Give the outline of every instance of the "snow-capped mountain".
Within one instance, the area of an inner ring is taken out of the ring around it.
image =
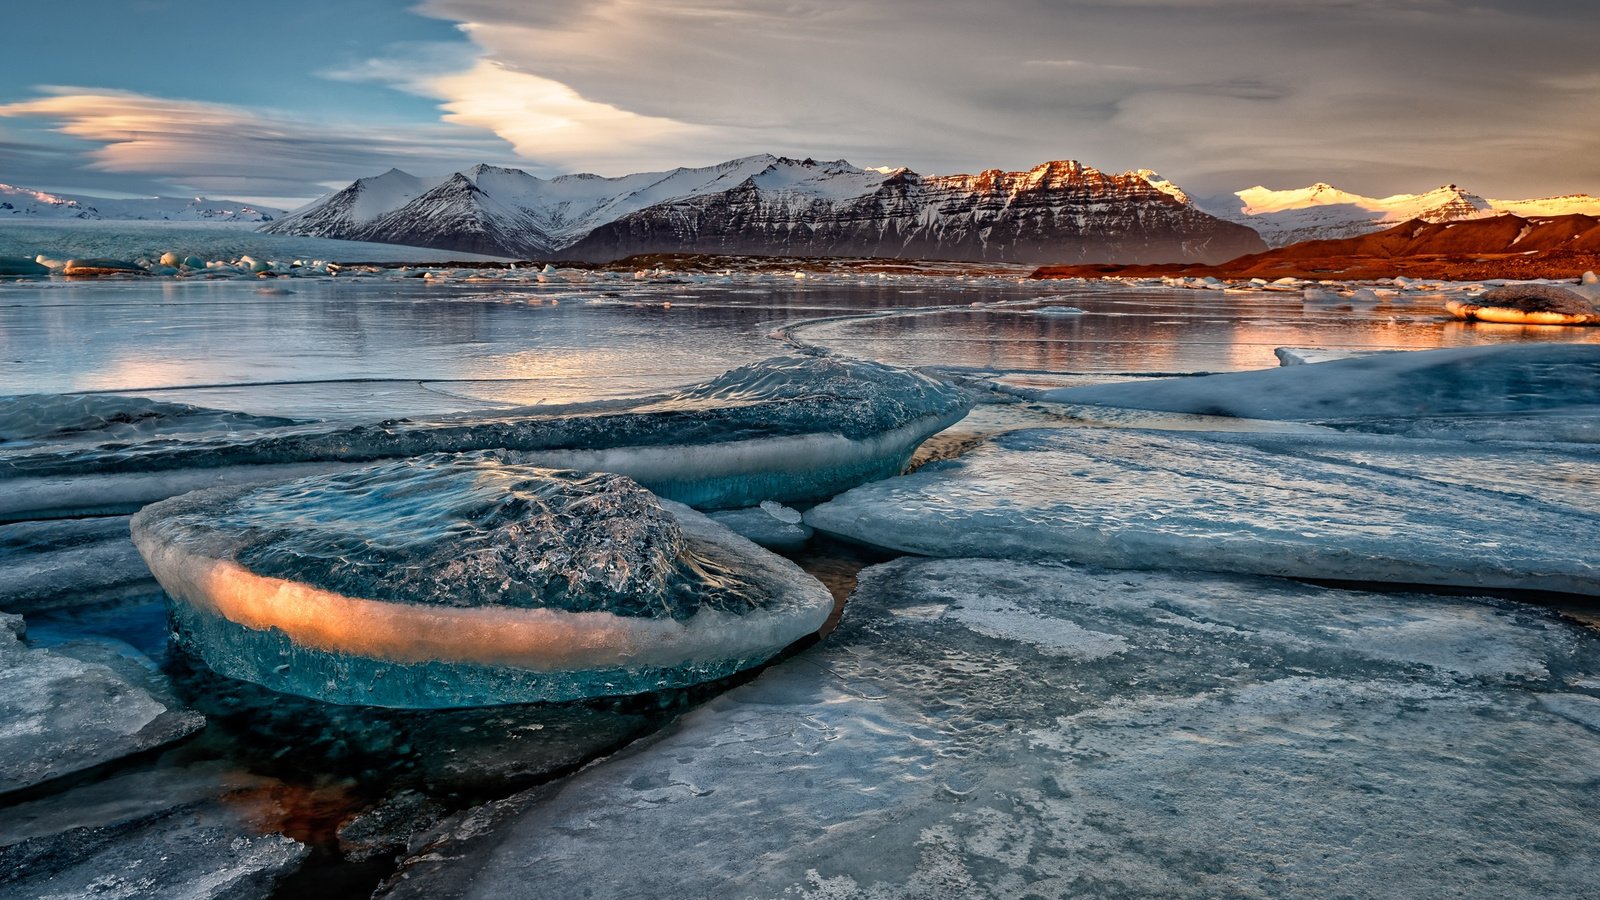
[[[420,178],[396,171],[363,180],[273,222],[263,231],[406,244],[521,257],[607,261],[636,253],[687,252],[806,256],[877,256],[999,261],[1218,261],[1265,248],[1253,232],[1198,210],[1177,187],[1146,171],[1109,175],[1072,161],[1046,163],[1027,172],[986,171],[976,175],[923,176],[906,169],[865,169],[842,161],[820,162],[760,155],[709,166],[608,178],[578,174],[542,179],[518,170],[483,165],[443,178]]]
[[[279,210],[233,200],[203,198],[172,198],[166,197],[123,199],[105,198],[82,195],[55,194],[0,183],[0,221],[77,219],[82,220],[135,220],[206,221],[240,223],[267,223],[283,213]]]
[[[1200,203],[1201,207],[1221,218],[1254,228],[1272,248],[1309,240],[1335,239],[1362,236],[1414,218],[1436,223],[1488,217],[1508,213],[1523,215],[1600,214],[1600,198],[1580,195],[1528,200],[1498,200],[1485,198],[1451,184],[1423,193],[1374,198],[1343,191],[1324,182],[1291,190],[1271,190],[1260,185]]]

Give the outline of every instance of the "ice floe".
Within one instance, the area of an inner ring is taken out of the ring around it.
[[[1528,343],[1374,355],[1310,365],[1280,367],[1254,371],[1061,389],[1043,392],[1041,398],[1057,402],[1252,418],[1349,423],[1377,422],[1390,432],[1403,430],[1404,421],[1458,417],[1455,436],[1468,438],[1472,423],[1485,425],[1489,437],[1502,437],[1506,418],[1574,415],[1591,422],[1600,410],[1600,345]],[[1524,439],[1540,439],[1539,431],[1522,428]]]
[[[1588,449],[1511,448],[1464,442],[1428,442],[1358,434],[1187,433],[1092,429],[1035,429],[1002,434],[958,459],[928,465],[909,475],[864,485],[809,510],[805,521],[820,531],[895,550],[929,555],[1055,558],[1120,568],[1194,569],[1297,577],[1600,594],[1600,566],[1586,549],[1600,543],[1600,506],[1593,500],[1600,473]]]
[[[858,483],[902,470],[920,441],[964,416],[972,402],[965,391],[944,382],[877,363],[796,356],[756,362],[671,394],[630,401],[609,401],[356,425],[313,424],[166,440],[123,441],[62,451],[54,447],[0,449],[0,521],[47,515],[130,512],[151,501],[202,488],[300,476],[388,458],[495,448],[521,452],[523,461],[551,467],[627,474],[667,498],[706,508],[746,507],[768,499],[789,502],[825,497]]]
[[[1005,560],[905,560],[866,570],[837,633],[686,716],[657,739],[591,766],[555,788],[480,807],[441,823],[377,894],[386,898],[517,898],[566,894],[855,898],[1126,896],[1432,896],[1445,884],[1453,897],[1581,896],[1600,874],[1589,848],[1600,835],[1590,775],[1600,763],[1600,733],[1555,710],[1596,700],[1570,686],[1600,671],[1596,637],[1543,612],[1497,602],[1347,592],[1263,579],[1103,571]],[[662,866],[661,859],[693,859],[692,866]]]
[[[821,626],[834,605],[830,593],[811,576],[684,506],[661,501],[624,476],[560,472],[502,461],[491,454],[433,455],[302,480],[194,493],[148,507],[131,522],[135,543],[171,599],[181,643],[218,672],[281,690],[335,702],[404,707],[444,707],[559,700],[655,690],[720,678],[759,663]]]
[[[0,525],[0,571],[5,572],[0,584],[0,612],[21,613],[110,599],[147,587],[153,588],[150,573],[130,541],[127,517],[116,516],[100,518],[39,521]]]
[[[1549,285],[1529,284],[1497,287],[1471,298],[1448,300],[1444,307],[1457,318],[1495,323],[1537,325],[1600,325],[1600,312],[1585,295],[1565,288]]]
[[[18,790],[157,747],[191,734],[205,724],[202,715],[180,708],[146,660],[96,646],[31,649],[24,644],[22,617],[0,613],[0,794]]]

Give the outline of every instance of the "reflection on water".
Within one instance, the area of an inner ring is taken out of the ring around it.
[[[1085,309],[1084,315],[1042,315],[1029,307],[970,308],[906,315],[821,322],[792,329],[799,342],[898,365],[947,367],[1007,372],[1181,373],[1254,369],[1278,365],[1272,348],[1283,346],[1391,349],[1423,349],[1528,340],[1600,342],[1596,329],[1482,325],[1462,322],[1447,315],[1437,294],[1403,294],[1380,306],[1358,309],[1302,304],[1299,294],[1138,289],[1094,286],[1057,294],[1052,300]]]

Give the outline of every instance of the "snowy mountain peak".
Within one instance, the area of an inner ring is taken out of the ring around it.
[[[1190,196],[1179,186],[1152,170],[1148,169],[1138,169],[1125,175],[1141,178],[1157,190],[1184,204],[1193,204]]]
[[[516,169],[482,165],[438,179],[386,176],[363,180],[268,229],[277,232],[408,244],[531,258],[611,259],[635,253],[688,252],[837,256],[849,255],[1019,261],[1102,260],[1172,261],[1227,258],[1263,248],[1249,229],[1218,220],[1191,205],[1181,190],[1158,176],[1161,188],[1139,174],[1108,175],[1075,160],[1054,160],[1017,173],[993,168],[975,175],[921,176],[907,168],[861,168],[847,161],[759,154],[704,167],[610,177],[581,174],[542,179]]]
[[[35,219],[132,220],[250,223],[270,222],[283,213],[279,210],[226,199],[161,197],[121,199],[51,193],[0,183],[0,220]]]
[[[1321,181],[1304,188],[1277,191],[1258,185],[1201,205],[1211,214],[1255,228],[1271,246],[1277,247],[1305,240],[1347,238],[1373,232],[1405,221],[1445,222],[1486,217],[1509,212],[1520,214],[1600,214],[1600,200],[1584,195],[1538,200],[1507,201],[1487,199],[1452,183],[1418,194],[1399,194],[1378,198],[1348,192]]]

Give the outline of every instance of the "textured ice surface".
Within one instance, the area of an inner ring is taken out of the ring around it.
[[[110,599],[153,586],[150,573],[129,539],[127,517],[115,516],[102,518],[31,522],[0,525],[0,611],[20,613]]]
[[[625,476],[548,471],[483,454],[433,455],[296,481],[183,495],[145,509],[132,519],[133,540],[170,596],[183,643],[217,671],[279,690],[339,702],[392,706],[449,707],[632,693],[719,678],[756,664],[820,627],[833,605],[829,593],[809,575],[680,504],[663,503]]]
[[[1587,449],[1520,448],[1484,442],[1443,442],[1354,434],[1183,433],[1081,429],[1039,429],[1005,433],[957,460],[925,466],[913,474],[861,486],[807,512],[807,522],[819,530],[884,547],[926,555],[1056,558],[1121,568],[1174,568],[1301,577],[1600,593],[1600,568],[1589,548],[1600,544],[1600,466]]]
[[[1376,355],[1309,366],[1292,366],[1246,372],[1054,390],[1043,393],[1044,399],[1060,402],[1255,418],[1340,422],[1359,427],[1371,421],[1388,430],[1400,430],[1414,420],[1458,419],[1457,436],[1469,437],[1477,425],[1487,427],[1486,438],[1501,438],[1519,422],[1541,422],[1552,416],[1573,416],[1591,431],[1600,416],[1600,346],[1572,344],[1517,344]],[[1521,426],[1524,434],[1540,440],[1538,429]]]
[[[22,441],[41,443],[126,441],[178,433],[195,434],[278,427],[294,424],[294,420],[280,417],[266,417],[143,398],[103,394],[39,394],[0,396],[0,442],[10,445]]]
[[[490,805],[445,823],[386,886],[389,897],[657,896],[867,898],[1126,896],[1216,897],[1455,896],[1478,898],[1584,896],[1600,872],[1591,848],[1600,833],[1592,775],[1600,761],[1600,734],[1548,707],[1595,700],[1568,687],[1600,668],[1595,636],[1542,612],[1500,603],[1348,592],[1268,580],[1164,573],[1101,572],[1051,564],[966,559],[899,561],[867,570],[837,633],[687,716],[660,738],[583,770],[553,793]]]
[[[862,481],[884,477],[902,468],[921,439],[960,418],[971,405],[965,394],[953,386],[910,372],[868,362],[783,356],[739,368],[673,394],[649,398],[348,426],[320,424],[234,434],[110,443],[64,452],[54,448],[0,454],[0,517],[22,518],[29,510],[130,507],[214,484],[218,478],[261,480],[288,475],[268,471],[252,477],[251,467],[288,464],[328,470],[356,463],[435,452],[501,448],[525,453],[527,461],[545,466],[627,474],[669,499],[705,507],[749,506],[766,499],[789,501],[824,497]]]
[[[152,672],[142,670],[137,660],[124,664],[90,647],[78,652],[89,659],[76,658],[73,648],[31,649],[22,643],[22,617],[0,614],[0,795],[156,747],[192,733],[205,724],[202,716],[178,707]]]
[[[229,770],[225,765],[205,764],[189,767],[137,771],[10,807],[0,823],[0,897],[216,898],[266,898],[279,877],[295,870],[308,851],[303,845],[280,834],[262,834],[257,822],[270,780]]]
[[[812,536],[813,530],[804,524],[801,514],[797,510],[766,500],[761,505],[743,509],[714,512],[709,515],[713,520],[757,544],[771,548],[791,548],[801,546]]]

